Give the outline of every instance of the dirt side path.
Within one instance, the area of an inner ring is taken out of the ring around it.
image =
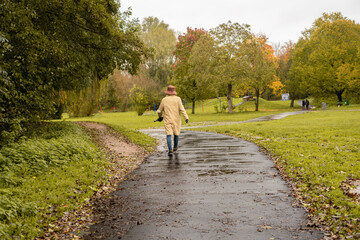
[[[142,156],[144,152],[140,147],[126,139],[121,134],[109,127],[103,124],[91,122],[78,122],[78,123],[86,133],[90,135],[92,139],[99,148],[104,151],[106,155],[110,155],[117,156],[115,163],[120,163],[127,164],[129,163],[120,157],[133,157],[138,155]]]
[[[57,223],[52,225],[40,239],[81,239],[80,235],[86,234],[90,226],[102,221],[104,209],[112,205],[112,200],[108,197],[108,193],[114,191],[120,183],[124,180],[126,176],[134,170],[141,164],[148,153],[142,149],[142,148],[131,142],[119,133],[111,128],[103,124],[91,122],[78,122],[84,132],[88,134],[99,149],[103,152],[110,163],[107,170],[111,177],[106,183],[103,183],[98,186],[98,191],[87,202],[82,208],[72,212],[65,212],[64,216]]]

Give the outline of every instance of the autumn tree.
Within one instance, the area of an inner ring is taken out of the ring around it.
[[[253,89],[256,97],[255,102],[255,111],[259,111],[259,99],[263,92],[273,84],[277,79],[276,77],[277,59],[274,54],[274,51],[271,46],[267,42],[267,38],[263,35],[258,36],[254,36],[246,42],[243,46],[243,53],[247,59],[248,67],[246,85]]]
[[[196,113],[195,112],[195,101],[200,100],[200,95],[198,95],[198,85],[196,77],[191,70],[191,65],[189,62],[189,58],[191,54],[191,51],[196,42],[200,39],[200,37],[206,34],[206,31],[202,29],[196,29],[187,28],[187,32],[178,36],[178,38],[175,49],[173,53],[175,57],[175,62],[173,66],[174,76],[172,81],[176,88],[179,95],[183,97],[187,100],[192,102],[192,114]]]
[[[142,85],[134,80],[134,76],[125,71],[122,71],[115,69],[113,73],[109,77],[107,86],[107,90],[103,96],[103,104],[109,108],[116,107],[121,111],[124,112],[128,111],[131,106],[130,92],[134,84]]]
[[[360,51],[359,47],[360,43],[360,25],[351,20],[343,17],[341,13],[334,13],[328,14],[324,13],[323,16],[315,21],[312,27],[304,32],[302,37],[296,45],[293,57],[293,63],[291,67],[292,74],[300,78],[302,87],[311,95],[319,97],[324,97],[335,95],[340,103],[343,99],[343,93],[347,91],[359,91],[358,87],[360,67]]]
[[[231,99],[234,86],[238,86],[244,82],[247,64],[245,63],[246,59],[241,53],[241,49],[244,42],[251,36],[250,31],[250,26],[245,24],[233,23],[230,21],[210,30],[211,35],[214,39],[216,48],[215,66],[217,79],[216,80],[216,86],[221,89],[226,89],[228,106],[228,112],[232,113],[233,108]]]

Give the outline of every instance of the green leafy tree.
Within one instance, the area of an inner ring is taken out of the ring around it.
[[[343,17],[341,13],[336,13],[328,14],[324,13],[323,16],[315,21],[312,28],[304,32],[302,37],[296,45],[293,57],[293,63],[291,68],[292,74],[300,78],[302,87],[310,94],[316,97],[324,97],[335,95],[340,103],[343,99],[343,94],[347,91],[355,91],[359,90],[356,84],[359,81],[360,53],[360,25],[351,20]]]
[[[130,89],[132,89],[134,85],[141,86],[146,93],[150,98],[149,102],[154,103],[159,103],[161,99],[160,89],[164,88],[172,77],[172,70],[171,66],[174,62],[174,58],[171,52],[175,49],[176,39],[175,34],[173,30],[169,28],[169,25],[155,17],[148,17],[143,20],[141,27],[140,37],[148,48],[151,49],[151,56],[144,61],[140,66],[137,74],[132,76],[128,73],[124,71],[122,72],[115,71],[113,75],[109,78],[109,84],[107,90],[103,95],[103,100],[104,104],[109,104],[117,99],[118,104],[121,105],[121,110],[126,112],[128,104],[130,106],[134,104],[138,106],[140,104],[130,100]],[[113,88],[116,84],[117,88]]]
[[[231,98],[233,93],[233,88],[243,84],[246,74],[246,59],[241,53],[242,44],[250,37],[250,25],[241,25],[237,23],[228,22],[220,25],[210,31],[211,35],[214,39],[216,48],[215,66],[217,79],[216,80],[216,86],[220,89],[226,88],[228,107],[228,112],[232,113],[233,110]]]
[[[138,86],[135,83],[130,91],[130,96],[131,100],[135,103],[136,107],[136,112],[139,114],[137,115],[142,115],[150,105],[150,100],[148,92],[145,88]]]
[[[104,100],[102,104],[102,105],[107,105],[110,108],[114,107],[117,108],[119,107],[120,102],[116,92],[116,88],[118,87],[115,81],[109,79],[107,85],[107,89],[103,97],[105,97],[105,104],[104,104]]]
[[[216,80],[217,82],[216,69],[216,55],[217,57],[215,41],[210,34],[203,34],[200,38],[194,45],[191,51],[188,62],[190,67],[188,72],[192,79],[196,79],[196,88],[193,90],[198,99],[204,99],[216,96],[217,92],[217,87]]]
[[[294,101],[301,95],[300,90],[300,83],[296,77],[297,76],[291,76],[289,73],[292,62],[292,54],[296,45],[292,42],[290,41],[286,43],[279,49],[278,55],[279,61],[278,60],[279,66],[277,70],[277,75],[282,83],[284,84],[285,88],[285,89],[289,94],[290,100],[291,98],[290,107],[294,107]]]
[[[146,67],[144,73],[150,78],[154,79],[158,83],[160,88],[166,86],[172,77],[172,71],[171,66],[174,62],[173,54],[172,53],[175,48],[176,42],[176,38],[174,30],[170,29],[168,24],[167,24],[155,17],[148,17],[143,19],[142,25],[142,29],[141,38],[147,46],[153,49],[153,53],[151,57],[145,63]]]
[[[206,34],[206,31],[202,29],[195,29],[187,28],[187,32],[184,34],[178,36],[178,40],[174,51],[175,61],[173,66],[174,76],[172,81],[176,88],[179,95],[183,97],[187,100],[192,102],[192,114],[196,113],[195,112],[195,101],[202,99],[198,94],[198,85],[196,77],[191,69],[192,64],[188,62],[191,54],[191,51],[196,42],[200,39],[200,37]]]
[[[73,0],[51,1],[31,0],[27,1],[23,0],[15,1],[5,0],[1,2],[0,15],[0,71],[6,74],[6,78],[1,77],[1,99],[2,109],[0,113],[0,125],[1,139],[5,141],[13,141],[21,132],[14,132],[9,139],[9,128],[24,129],[24,126],[50,118],[56,110],[55,107],[59,91],[66,90],[79,90],[103,79],[116,68],[135,73],[142,60],[142,55],[147,53],[142,41],[138,38],[139,26],[134,22],[129,20],[130,12],[119,13],[119,4],[114,0],[101,1],[89,0],[77,1]]]
[[[255,102],[255,111],[259,111],[259,99],[262,94],[277,80],[276,75],[277,63],[277,59],[274,54],[274,51],[271,46],[267,44],[267,40],[266,36],[262,35],[257,37],[255,36],[250,40],[247,41],[243,46],[244,52],[243,54],[247,57],[248,67],[246,85],[253,89],[256,97]]]

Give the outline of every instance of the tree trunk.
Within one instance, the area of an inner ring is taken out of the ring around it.
[[[192,99],[192,114],[195,114],[195,99]]]
[[[255,111],[258,111],[259,109],[259,99],[260,91],[258,90],[256,90],[256,94],[255,105]]]
[[[228,113],[232,113],[233,111],[232,103],[231,99],[232,91],[232,84],[228,84],[227,100],[228,102]]]
[[[342,90],[338,91],[337,90],[336,94],[338,98],[338,101],[341,102],[342,102],[342,95],[345,89]]]
[[[290,107],[293,108],[294,106],[295,94],[290,92],[289,94],[290,96],[291,102],[290,103]]]
[[[192,99],[192,114],[195,114],[195,99],[197,98],[193,97],[192,97],[191,101]],[[193,88],[196,92],[197,86],[196,82],[194,79],[193,81]]]

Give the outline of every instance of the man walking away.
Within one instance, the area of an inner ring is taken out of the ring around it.
[[[176,96],[175,86],[169,85],[167,91],[164,92],[168,95],[163,98],[157,111],[159,118],[158,120],[162,120],[163,117],[165,127],[167,143],[169,151],[167,155],[172,156],[173,152],[177,151],[181,125],[181,118],[180,114],[182,114],[187,124],[189,120],[189,118],[185,110],[180,97]],[[172,135],[174,135],[174,148],[172,148]]]
[[[309,104],[310,106],[309,101],[307,98],[305,102],[306,106],[306,109],[309,110]]]
[[[306,103],[304,98],[302,101],[302,108],[304,111],[306,107]]]

